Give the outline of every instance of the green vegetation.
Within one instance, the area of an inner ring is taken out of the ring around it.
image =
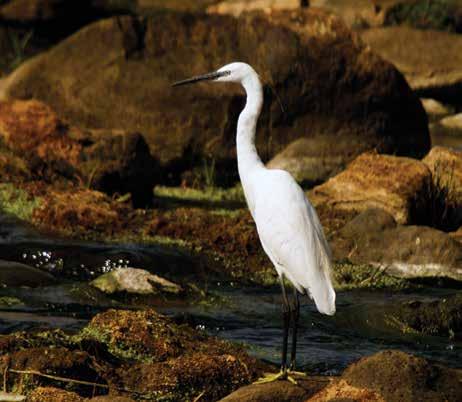
[[[157,197],[172,198],[183,201],[217,202],[229,201],[241,203],[244,207],[245,200],[242,187],[240,184],[228,189],[213,187],[208,187],[203,189],[157,186],[154,191],[154,195]]]
[[[26,192],[15,185],[10,183],[0,183],[0,210],[7,213],[14,215],[21,219],[28,221],[31,220],[33,211],[41,205],[42,199],[39,197],[34,198]]]
[[[424,194],[418,197],[417,202],[429,206],[429,208],[420,210],[425,210],[425,215],[417,217],[416,221],[420,224],[429,226],[447,232],[453,231],[458,229],[462,223],[462,215],[460,211],[461,207],[458,200],[456,184],[454,180],[454,166],[448,164],[436,163],[434,169],[432,182],[428,183]]]
[[[22,37],[17,33],[13,32],[9,32],[9,36],[11,44],[12,54],[12,58],[9,66],[12,71],[21,64],[25,60],[26,56],[26,49],[34,33],[32,30],[25,33]]]
[[[1,297],[0,298],[0,307],[6,307],[6,308],[14,306],[23,304],[21,300],[15,297],[3,296]]]
[[[457,28],[457,9],[462,7],[461,2],[457,0],[418,0],[418,1],[398,3],[388,11],[385,22],[386,25],[393,25],[408,24],[414,27],[422,29],[432,29],[452,31],[457,31],[461,27]]]
[[[361,289],[380,289],[389,288],[399,290],[405,289],[411,287],[411,283],[404,279],[391,276],[387,274],[384,269],[365,264],[358,265],[347,262],[334,264],[334,276],[335,288],[338,290]]]

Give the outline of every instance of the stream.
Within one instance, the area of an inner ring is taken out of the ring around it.
[[[151,268],[155,271],[174,272],[173,277],[191,273],[184,264],[192,264],[183,253],[146,245],[115,245],[76,242],[44,236],[9,217],[0,216],[0,259],[29,263],[33,260],[43,268],[50,270],[59,268],[62,279],[55,284],[33,288],[25,287],[5,287],[0,289],[0,333],[4,334],[22,330],[49,328],[61,328],[67,331],[76,331],[83,327],[93,315],[110,307],[125,308],[134,306],[114,300],[88,285],[89,278],[80,278],[79,270],[96,275],[113,261],[120,261],[142,268]],[[389,318],[398,303],[413,300],[433,300],[456,292],[455,289],[427,288],[407,292],[343,290],[337,294],[337,313],[334,317],[323,316],[317,312],[313,303],[306,297],[302,298],[297,360],[299,369],[318,374],[339,374],[347,365],[361,357],[386,349],[398,349],[428,358],[440,361],[449,366],[462,368],[462,342],[445,338],[402,333],[395,327],[389,324]],[[264,288],[226,283],[211,279],[207,286],[208,293],[213,295],[212,302],[199,302],[195,300],[167,299],[151,304],[155,308],[181,322],[187,322],[199,329],[229,340],[246,344],[251,354],[274,363],[279,364],[282,335],[282,322],[279,287]]]

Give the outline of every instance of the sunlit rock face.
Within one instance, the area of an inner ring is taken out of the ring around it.
[[[252,11],[261,11],[270,12],[276,10],[297,10],[300,6],[300,0],[255,0],[247,1],[243,0],[239,1],[231,0],[226,0],[212,5],[207,8],[207,12],[211,14],[216,13],[216,14],[231,15],[237,17],[241,15],[242,13]]]
[[[428,167],[423,163],[415,159],[370,153],[364,153],[355,159],[346,170],[330,179],[325,183],[314,188],[310,193],[310,198],[315,205],[324,208],[351,211],[358,213],[371,208],[381,208],[391,214],[398,223],[408,224],[417,222],[427,209],[426,201],[426,195],[431,184],[431,173]]]
[[[141,132],[149,145],[152,155],[159,160],[170,178],[201,163],[203,158],[210,157],[217,161],[217,169],[235,175],[234,162],[235,154],[234,141],[237,118],[244,104],[243,90],[237,86],[208,84],[171,89],[172,81],[213,70],[233,60],[247,61],[255,67],[264,82],[265,104],[258,128],[258,149],[264,160],[268,160],[295,139],[306,138],[334,144],[341,140],[352,145],[340,153],[339,169],[364,150],[373,148],[381,152],[401,155],[422,156],[430,149],[426,115],[418,99],[412,92],[403,77],[394,67],[377,56],[334,15],[318,10],[305,9],[289,12],[255,13],[242,15],[239,20],[226,16],[189,15],[172,13],[164,13],[145,18],[125,17],[103,20],[88,26],[44,54],[22,65],[0,85],[1,97],[37,98],[48,103],[66,120],[81,127],[95,129],[119,129]]]

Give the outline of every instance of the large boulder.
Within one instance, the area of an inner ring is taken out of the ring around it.
[[[51,285],[56,283],[56,279],[50,274],[35,267],[12,261],[0,260],[0,286],[5,287],[18,287],[20,286],[35,287]]]
[[[245,14],[239,20],[226,16],[189,15],[173,13],[156,14],[147,18],[123,17],[104,20],[88,26],[47,52],[25,63],[3,82],[0,89],[0,97],[38,98],[50,104],[59,114],[73,123],[89,128],[121,129],[143,133],[153,154],[170,173],[180,172],[202,162],[203,157],[209,156],[228,164],[235,159],[234,141],[236,121],[244,101],[242,91],[238,86],[219,86],[212,83],[172,89],[169,84],[178,79],[213,70],[233,60],[247,61],[254,65],[265,83],[265,105],[259,126],[258,149],[266,161],[295,139],[303,137],[336,143],[340,138],[351,143],[351,147],[342,157],[343,164],[365,149],[375,148],[380,152],[404,155],[423,156],[430,146],[425,113],[418,99],[412,92],[401,74],[391,65],[375,55],[333,15],[317,10],[305,9],[301,11]]]
[[[204,400],[217,400],[235,390],[240,386],[245,385],[256,379],[261,372],[261,366],[240,347],[197,331],[186,325],[177,325],[170,319],[151,310],[137,311],[109,310],[94,317],[81,334],[82,342],[89,344],[98,343],[105,345],[105,349],[115,358],[125,360],[125,364],[121,365],[107,372],[108,382],[112,388],[122,388],[136,390],[140,393],[152,395],[157,399],[188,400],[201,394]]]
[[[425,214],[427,206],[422,200],[427,193],[431,182],[431,173],[428,167],[423,163],[414,159],[371,153],[364,153],[358,157],[349,165],[347,169],[311,191],[309,197],[315,206],[330,211],[339,210],[351,211],[357,214],[370,208],[381,208],[390,213],[398,223],[409,224]]]
[[[341,377],[351,386],[368,389],[380,395],[386,401],[412,402],[417,400],[437,402],[442,400],[456,402],[462,398],[462,371],[441,366],[428,360],[399,351],[390,350],[381,352],[371,356],[363,358],[348,367]]]
[[[121,131],[105,130],[82,131],[63,122],[50,107],[36,100],[23,101],[0,102],[0,141],[16,158],[10,157],[4,162],[6,171],[12,170],[9,175],[14,181],[13,173],[18,172],[18,178],[31,177],[48,181],[65,180],[87,186],[111,194],[132,194],[135,205],[146,205],[151,201],[157,166],[141,134]],[[30,173],[25,173],[20,169],[26,166]],[[22,158],[23,166],[18,162],[17,158]]]
[[[378,273],[385,273],[397,277],[413,279],[438,278],[462,281],[462,245],[446,233],[426,226],[405,226],[397,225],[392,216],[380,209],[370,209],[357,216],[336,233],[331,243],[335,259],[340,260],[348,260],[356,264],[369,264],[376,267]]]
[[[446,100],[450,103],[461,103],[462,77],[462,52],[458,49],[462,49],[462,36],[450,33],[430,30],[418,30],[403,26],[372,29],[363,31],[362,38],[373,50],[392,63],[404,74],[412,89],[421,96]]]

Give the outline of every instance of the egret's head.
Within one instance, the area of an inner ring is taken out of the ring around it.
[[[194,83],[202,81],[208,80],[216,82],[228,82],[243,83],[247,78],[252,76],[256,76],[256,73],[253,68],[249,65],[245,63],[239,62],[233,62],[222,67],[216,71],[202,75],[197,76],[181,81],[176,82],[171,86],[177,86]]]

